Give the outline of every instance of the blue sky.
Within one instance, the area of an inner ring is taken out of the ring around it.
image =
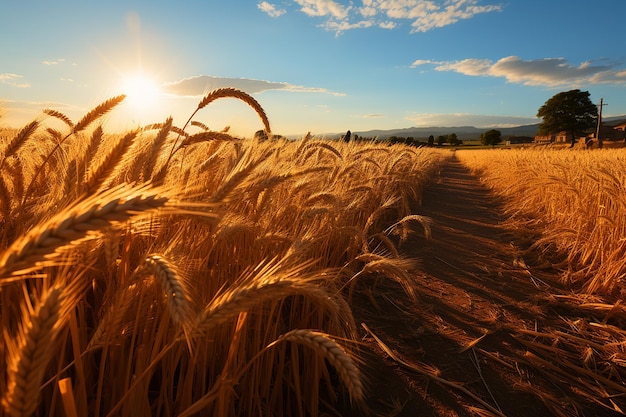
[[[76,120],[100,102],[126,91],[129,99],[107,118],[107,127],[124,129],[147,123],[163,122],[170,114],[181,127],[205,94],[213,88],[228,86],[240,88],[254,96],[266,110],[274,132],[285,134],[324,133],[424,126],[456,126],[499,127],[536,123],[536,110],[554,94],[576,88],[590,92],[593,103],[605,99],[604,116],[626,115],[626,1],[620,0],[316,0],[97,1],[3,1],[0,11],[0,93],[1,125],[20,126],[41,115],[43,108],[53,108]],[[252,109],[233,99],[217,100],[195,117],[217,131],[229,125],[235,134],[250,135],[262,126]]]

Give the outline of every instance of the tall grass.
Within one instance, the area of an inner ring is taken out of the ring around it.
[[[0,385],[3,410],[9,415],[177,416],[199,414],[222,416],[316,416],[326,409],[349,403],[357,410],[365,408],[367,370],[360,361],[357,330],[348,301],[351,288],[369,275],[401,282],[410,293],[410,262],[399,257],[388,235],[415,217],[410,207],[447,156],[437,151],[371,143],[345,143],[307,137],[297,141],[239,139],[225,132],[214,132],[192,117],[217,98],[236,98],[250,105],[271,138],[269,119],[254,98],[231,88],[208,93],[183,129],[175,126],[171,118],[135,131],[111,134],[97,123],[124,98],[118,96],[96,107],[75,123],[59,111],[45,110],[44,115],[63,121],[66,131],[45,128],[45,120],[35,120],[0,144],[0,325],[3,333],[0,349],[4,363]]]

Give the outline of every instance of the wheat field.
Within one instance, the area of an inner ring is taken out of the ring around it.
[[[411,293],[411,262],[399,256],[392,240],[404,238],[410,222],[421,222],[426,230],[429,222],[411,213],[410,204],[420,199],[423,188],[450,155],[439,150],[373,143],[345,143],[307,136],[298,141],[237,139],[225,131],[213,131],[201,122],[202,110],[215,100],[227,98],[244,101],[256,114],[271,139],[270,121],[258,101],[239,90],[227,88],[207,93],[184,126],[175,126],[172,119],[123,133],[107,133],[101,120],[125,99],[123,95],[106,100],[75,122],[60,112],[46,108],[40,117],[16,132],[4,131],[5,140],[0,145],[0,355],[4,358],[0,386],[2,408],[7,416],[190,416],[196,414],[222,416],[318,416],[322,409],[349,402],[354,409],[364,409],[368,393],[367,368],[359,354],[359,338],[350,303],[353,288],[367,278],[396,280]]]
[[[626,149],[607,149],[588,151],[561,149],[525,149],[521,150],[493,150],[474,152],[457,152],[459,159],[470,168],[497,194],[503,198],[507,207],[507,216],[521,234],[525,231],[532,237],[534,247],[542,251],[563,271],[563,282],[585,294],[595,294],[620,299],[624,298],[624,282],[626,278]]]

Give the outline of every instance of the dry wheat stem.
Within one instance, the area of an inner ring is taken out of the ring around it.
[[[35,227],[17,240],[0,256],[0,277],[6,278],[0,281],[0,287],[11,280],[6,279],[21,269],[30,268],[44,261],[55,254],[58,249],[80,239],[87,237],[89,233],[108,227],[115,222],[125,221],[137,214],[162,207],[168,202],[169,198],[159,194],[158,190],[151,190],[144,187],[126,188],[121,185],[107,192],[91,197],[82,201],[58,214],[47,221]]]

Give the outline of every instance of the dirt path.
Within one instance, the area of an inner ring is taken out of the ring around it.
[[[553,294],[567,294],[559,286],[557,273],[529,268],[516,245],[514,235],[505,228],[498,202],[463,165],[454,159],[444,167],[438,180],[425,190],[422,203],[414,212],[432,218],[431,238],[425,241],[423,233],[418,233],[400,246],[402,256],[420,260],[421,264],[416,274],[417,300],[412,302],[393,282],[361,296],[357,316],[371,332],[364,331],[364,340],[383,362],[368,372],[376,393],[375,408],[387,415],[410,416],[448,416],[503,415],[512,417],[561,415],[566,416],[611,416],[613,412],[589,400],[568,382],[568,376],[552,368],[550,354],[542,358],[541,351],[550,352],[550,345],[534,333],[543,331],[575,333],[576,312],[556,307],[549,301]],[[616,399],[623,407],[626,401],[623,397]],[[390,350],[385,352],[381,342]]]

